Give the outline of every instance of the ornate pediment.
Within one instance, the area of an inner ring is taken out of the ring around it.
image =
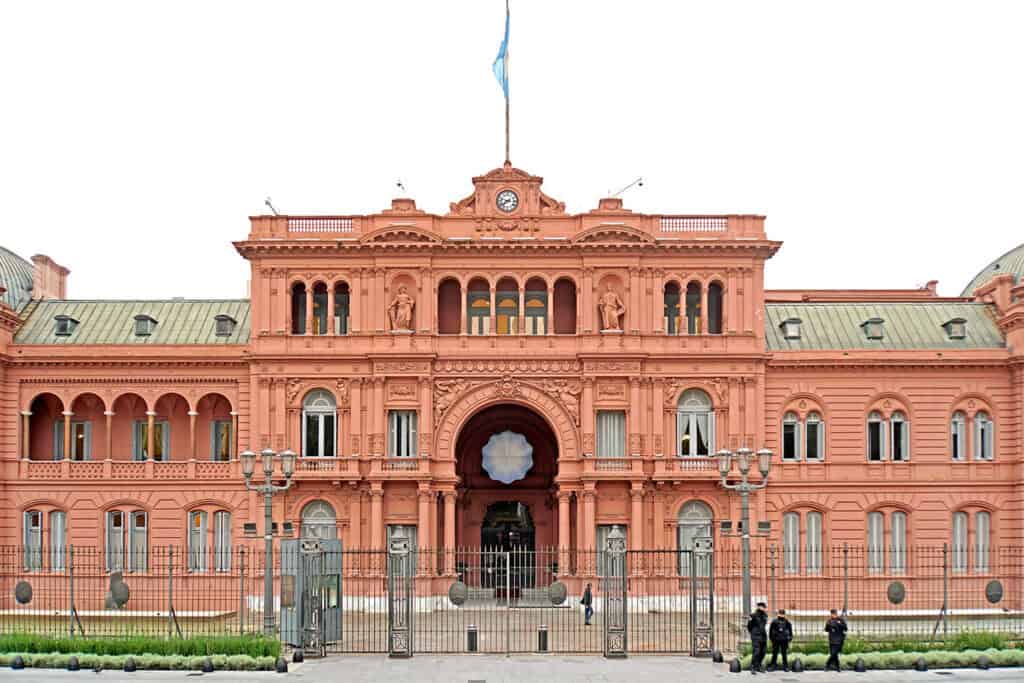
[[[493,217],[518,222],[525,216],[565,215],[565,204],[554,199],[541,191],[542,178],[513,167],[507,161],[504,166],[473,178],[474,192],[460,201],[451,203],[449,215],[456,216]],[[506,198],[499,209],[498,199],[500,195]]]
[[[635,228],[623,225],[598,225],[582,232],[575,236],[572,241],[578,244],[605,243],[620,243],[655,244],[655,239],[647,233]]]
[[[444,241],[436,234],[413,226],[388,226],[369,232],[360,239],[365,243],[440,243]]]

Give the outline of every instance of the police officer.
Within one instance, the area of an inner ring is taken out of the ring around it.
[[[753,676],[764,671],[763,661],[766,653],[767,641],[767,633],[766,628],[768,620],[766,610],[766,603],[758,602],[755,610],[750,616],[747,626],[751,641],[752,649],[752,657],[750,669]]]
[[[841,668],[839,656],[841,654],[848,628],[844,619],[838,615],[836,609],[831,609],[829,618],[824,629],[828,634],[829,646],[829,657],[825,665],[825,670],[828,671],[833,664],[836,672],[840,672]]]
[[[777,657],[781,652],[783,670],[788,672],[788,646],[793,637],[793,631],[791,622],[786,618],[784,609],[778,609],[778,615],[772,622],[769,629],[769,639],[771,642],[771,660],[768,667],[773,670],[777,667]]]

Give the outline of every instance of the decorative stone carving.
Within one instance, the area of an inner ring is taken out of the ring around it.
[[[560,401],[571,416],[575,425],[579,426],[579,397],[582,391],[582,386],[580,382],[568,380],[547,380],[541,385],[545,392]]]
[[[290,405],[294,404],[302,387],[302,380],[295,378],[290,378],[287,383],[287,403]]]
[[[685,384],[683,380],[676,378],[672,378],[667,380],[665,387],[664,402],[664,408],[671,409],[676,407],[677,396]]]
[[[434,403],[435,422],[439,422],[446,411],[465,390],[472,386],[471,383],[464,379],[453,379],[451,380],[436,380],[434,386]]]
[[[622,384],[616,383],[602,383],[598,385],[598,395],[600,398],[619,399],[624,398],[625,394],[625,388]]]
[[[606,285],[606,290],[601,297],[599,304],[599,310],[602,321],[602,330],[621,330],[620,318],[625,313],[626,309],[622,301],[616,292],[612,289],[610,285]]]
[[[405,382],[393,382],[388,384],[388,399],[407,400],[416,396],[416,385],[407,381]]]
[[[505,375],[498,383],[496,387],[498,394],[502,396],[517,396],[520,392],[520,382],[510,375]]]
[[[388,314],[392,331],[412,331],[412,316],[415,305],[415,301],[412,296],[407,293],[407,286],[401,285],[396,296],[392,300],[388,308]]]
[[[349,393],[347,380],[339,379],[336,383],[336,392],[338,404],[339,407],[349,407]]]
[[[584,453],[592,453],[594,449],[594,433],[584,433],[582,439],[583,449]]]

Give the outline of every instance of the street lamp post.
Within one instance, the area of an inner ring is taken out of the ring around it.
[[[740,448],[734,453],[724,448],[716,454],[723,488],[738,491],[741,497],[741,528],[743,577],[742,575],[742,595],[744,614],[751,613],[750,525],[749,512],[749,497],[751,492],[761,489],[767,486],[771,463],[772,451],[766,448],[759,449],[756,454],[758,467],[761,477],[760,483],[751,483],[748,478],[754,454],[750,448]],[[740,481],[733,484],[728,483],[727,479],[732,469],[734,460],[740,476]]]
[[[256,455],[253,451],[247,450],[241,454],[242,469],[247,489],[264,494],[265,530],[264,536],[265,544],[264,596],[263,606],[264,620],[264,636],[274,638],[276,629],[273,607],[273,548],[272,525],[272,496],[276,493],[287,490],[292,485],[296,456],[292,450],[284,450],[279,454],[267,447],[260,454],[263,466],[264,484],[253,484],[251,480],[254,474]],[[273,477],[275,466],[275,458],[281,461],[281,470],[286,481],[283,485],[273,485]]]

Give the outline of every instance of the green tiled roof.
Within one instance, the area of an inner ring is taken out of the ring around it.
[[[0,298],[0,301],[17,310],[31,298],[33,284],[33,265],[29,262],[3,247],[0,247],[0,286],[7,290]]]
[[[45,300],[31,302],[22,313],[28,317],[15,336],[15,344],[102,344],[151,345],[178,344],[227,345],[248,343],[250,337],[249,300],[174,300]],[[146,314],[158,321],[150,336],[135,336],[135,315]],[[215,315],[226,314],[238,322],[231,336],[216,336]],[[69,336],[57,336],[55,318],[59,315],[68,316],[79,322]]]
[[[1015,284],[1021,282],[1024,277],[1024,243],[997,258],[973,278],[963,291],[962,296],[972,296],[975,289],[983,285],[996,276],[1008,274],[1013,276]]]
[[[770,351],[870,349],[887,350],[1004,348],[1005,340],[991,316],[990,306],[986,304],[962,302],[880,302],[876,303],[821,303],[767,304],[765,317],[767,346]],[[872,318],[884,319],[884,338],[877,340],[868,339],[861,324]],[[943,324],[958,317],[966,321],[966,336],[962,339],[949,339]],[[785,339],[780,324],[791,317],[802,320],[800,339]]]

